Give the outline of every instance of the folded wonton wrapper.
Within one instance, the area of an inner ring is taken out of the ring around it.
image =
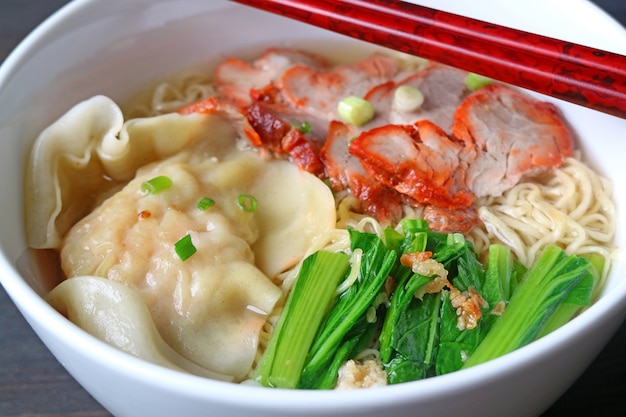
[[[80,280],[72,277],[100,277],[123,284],[142,299],[160,336],[173,351],[211,373],[238,381],[246,378],[256,356],[260,331],[283,293],[271,279],[299,262],[315,240],[336,226],[333,194],[323,182],[287,161],[265,158],[254,150],[242,148],[241,123],[247,123],[240,115],[221,111],[206,115],[167,115],[123,122],[121,110],[109,98],[97,96],[74,107],[39,137],[32,151],[25,191],[28,239],[33,247],[60,249],[63,270],[69,279],[51,293],[55,305],[70,313],[70,318],[86,330],[123,349],[150,360],[161,358],[162,347],[148,326],[140,331],[152,341],[139,350],[137,343],[119,343],[115,340],[136,340],[137,336],[122,334],[127,328],[124,315],[110,310],[128,311],[140,316],[135,296],[108,297],[120,289],[113,287],[97,295],[105,285],[94,278]],[[173,186],[152,196],[141,191],[141,183],[161,174],[173,180]],[[185,262],[178,256],[173,245],[188,233],[198,251]],[[248,213],[236,205],[240,194],[253,195],[259,202],[256,210]],[[197,201],[206,196],[215,200],[215,205],[205,212],[197,208]],[[86,213],[75,208],[94,197],[96,202]]]
[[[174,351],[171,347],[164,342],[157,330],[146,306],[137,292],[122,284],[104,278],[85,276],[67,280],[59,285],[47,295],[46,299],[53,307],[89,333],[117,348],[145,360],[171,369],[188,372],[200,376],[232,382],[233,377],[208,371]]]
[[[25,178],[26,233],[29,246],[35,248],[58,248],[62,236],[73,224],[91,209],[94,196],[109,184],[132,179],[138,168],[150,162],[175,154],[201,135],[206,134],[206,122],[191,119],[206,119],[199,115],[188,117],[171,114],[153,118],[135,119],[124,123],[122,112],[115,102],[104,96],[97,96],[75,106],[42,133],[33,146]]]

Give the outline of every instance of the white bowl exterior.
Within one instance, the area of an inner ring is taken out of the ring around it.
[[[121,100],[145,83],[227,53],[256,46],[297,44],[314,37],[320,46],[338,39],[336,35],[225,1],[169,0],[79,1],[72,3],[42,25],[17,48],[0,69],[0,168],[3,217],[11,220],[0,222],[0,267],[2,284],[38,335],[69,372],[99,401],[116,416],[201,416],[212,415],[247,416],[341,415],[378,416],[382,414],[440,416],[455,414],[489,416],[525,416],[538,414],[559,396],[593,359],[626,315],[625,261],[619,255],[603,298],[578,318],[542,340],[485,365],[441,377],[362,392],[317,392],[273,390],[211,381],[163,369],[126,355],[91,337],[66,320],[40,298],[43,288],[28,285],[16,271],[15,263],[25,247],[22,217],[22,166],[35,135],[77,102],[100,92]],[[571,0],[528,0],[522,5],[491,0],[474,1],[470,6],[454,0],[432,0],[419,3],[583,43],[625,53],[626,33],[586,1],[574,4]],[[584,154],[618,185],[625,181],[626,167],[622,160],[626,154],[625,121],[588,111],[575,105],[558,104],[583,141]],[[564,14],[549,17],[554,23],[547,28],[539,19],[531,19],[522,11],[559,10]],[[616,195],[620,220],[625,218],[626,193]],[[594,32],[571,31],[582,22]],[[623,237],[619,235],[617,244],[624,246]],[[239,9],[235,23],[232,12]]]

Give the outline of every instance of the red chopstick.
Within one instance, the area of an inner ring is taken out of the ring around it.
[[[307,23],[365,41],[439,62],[587,107],[622,118],[626,118],[626,57],[621,55],[493,24],[401,1],[385,0],[232,0],[240,3]]]

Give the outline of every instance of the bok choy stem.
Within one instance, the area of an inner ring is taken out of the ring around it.
[[[298,384],[306,358],[312,343],[325,314],[335,295],[335,291],[339,283],[345,276],[349,266],[349,256],[343,253],[333,253],[325,251],[318,251],[304,260],[299,273],[274,333],[257,369],[255,379],[263,385],[271,387],[284,388],[296,388]]]
[[[344,350],[338,348],[344,344],[355,328],[361,328],[361,333],[368,328],[365,317],[366,313],[382,289],[396,260],[396,253],[387,249],[381,239],[375,234],[360,232],[349,228],[352,252],[359,248],[363,251],[357,280],[343,293],[339,297],[329,312],[314,341],[303,372],[301,388],[319,388],[322,380],[329,381],[328,370],[336,371],[331,365],[339,351],[345,354]],[[360,337],[357,341],[351,342],[358,346],[362,345]],[[336,372],[332,379],[336,379]]]
[[[583,258],[572,255],[568,257],[561,248],[554,246],[548,246],[534,266],[529,271],[525,279],[519,284],[502,315],[465,363],[464,368],[470,367],[485,362],[513,351],[531,342],[541,335],[544,328],[554,313],[577,285],[582,282],[588,282],[593,279],[589,261]]]

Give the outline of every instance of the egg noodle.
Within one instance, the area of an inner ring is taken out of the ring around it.
[[[519,261],[527,267],[532,266],[546,246],[555,245],[564,249],[566,253],[580,255],[597,254],[605,260],[600,283],[596,287],[596,295],[601,289],[610,269],[614,235],[616,228],[616,211],[612,196],[611,184],[582,161],[580,153],[576,151],[573,156],[566,159],[560,167],[542,175],[522,182],[497,197],[488,197],[477,200],[475,204],[482,224],[473,229],[465,235],[474,245],[479,256],[484,257],[488,250],[489,245],[497,243],[509,246]],[[127,118],[154,116],[174,111],[182,106],[215,95],[215,89],[209,77],[200,73],[193,73],[157,85],[141,98],[127,106]],[[337,221],[336,228],[311,243],[307,256],[320,249],[349,252],[350,244],[347,227],[379,234],[383,238],[383,226],[374,218],[361,214],[359,201],[346,191],[335,194],[336,201]],[[275,310],[261,332],[257,357],[257,363],[265,349],[284,305],[284,300]],[[299,265],[275,278],[286,296],[298,273]],[[406,207],[404,218],[421,218],[422,209]],[[378,353],[375,346],[363,352],[360,357],[377,357]]]

